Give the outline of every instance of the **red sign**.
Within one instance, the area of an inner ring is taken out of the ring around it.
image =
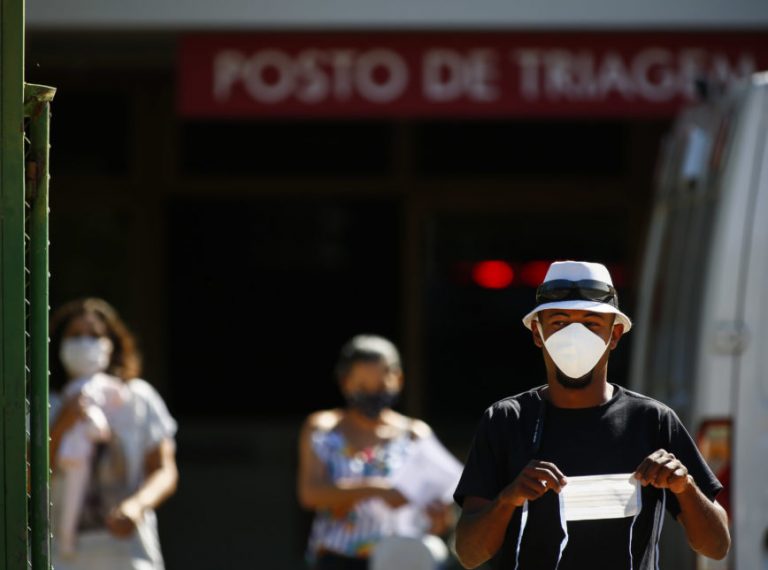
[[[568,116],[667,116],[696,97],[695,81],[701,77],[728,84],[755,71],[768,69],[768,32],[671,33],[608,32],[524,33],[511,31],[486,33],[409,32],[194,34],[181,38],[178,95],[179,112],[186,117],[399,117]]]

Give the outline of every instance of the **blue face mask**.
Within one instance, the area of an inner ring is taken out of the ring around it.
[[[348,406],[357,410],[367,417],[373,419],[378,418],[382,410],[393,407],[398,397],[398,393],[386,391],[372,393],[365,393],[361,392],[350,394],[347,398],[347,402]]]

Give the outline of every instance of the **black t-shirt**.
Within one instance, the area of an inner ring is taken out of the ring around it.
[[[614,393],[609,401],[597,407],[574,409],[557,408],[540,398],[540,387],[496,402],[486,410],[478,426],[463,473],[454,495],[455,500],[460,507],[467,496],[477,496],[492,500],[511,482],[532,458],[553,462],[566,477],[634,472],[644,458],[662,447],[671,452],[685,465],[704,495],[713,501],[722,487],[701,456],[694,442],[674,411],[662,403],[613,384]],[[648,486],[642,488],[642,509],[637,517],[567,522],[568,541],[559,564],[560,546],[565,534],[561,527],[558,495],[549,491],[537,500],[529,502],[527,520],[517,553],[522,510],[517,508],[508,528],[504,543],[492,561],[493,568],[501,570],[585,570],[651,569],[656,567],[657,547],[664,515],[662,504],[675,518],[681,510],[674,494]],[[540,440],[537,452],[534,442],[537,433]]]

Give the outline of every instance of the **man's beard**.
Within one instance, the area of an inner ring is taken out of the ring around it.
[[[583,376],[578,378],[572,378],[563,373],[559,368],[555,367],[555,375],[556,379],[561,386],[570,389],[584,389],[593,382],[595,369],[594,368],[589,372]]]

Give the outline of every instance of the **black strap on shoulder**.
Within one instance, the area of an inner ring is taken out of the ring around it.
[[[535,458],[538,453],[541,446],[541,441],[543,433],[544,423],[546,411],[546,402],[542,395],[541,390],[538,393],[538,407],[536,420],[533,431],[531,442],[531,459]]]

